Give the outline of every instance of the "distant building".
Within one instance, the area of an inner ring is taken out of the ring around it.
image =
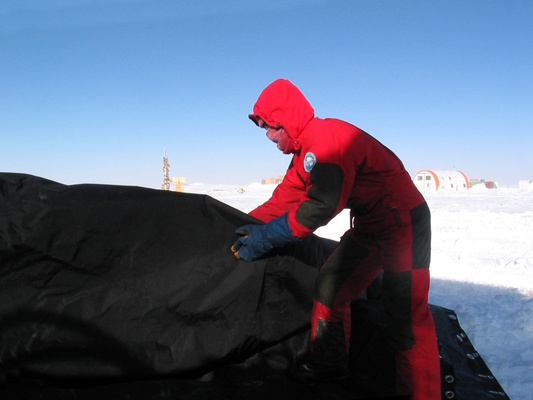
[[[463,192],[468,190],[470,186],[468,178],[463,172],[455,170],[445,171],[421,170],[414,176],[413,181],[415,185],[421,193],[442,192]]]
[[[486,187],[488,189],[495,189],[498,187],[498,183],[494,181],[486,179],[480,179],[474,178],[469,180],[469,187],[471,188],[474,186],[478,185],[482,185]]]
[[[261,184],[265,185],[266,184],[278,184],[282,182],[284,178],[284,175],[279,175],[274,178],[263,178],[261,182]]]
[[[179,192],[184,192],[184,186],[186,181],[186,177],[180,176],[174,176],[172,179],[172,181],[174,185],[174,191]]]
[[[522,191],[529,192],[533,192],[533,180],[520,180],[519,183],[519,190]]]

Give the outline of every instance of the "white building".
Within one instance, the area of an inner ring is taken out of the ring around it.
[[[519,190],[525,192],[533,192],[533,180],[520,180],[519,183]]]
[[[463,192],[469,189],[469,181],[467,177],[463,172],[455,170],[445,171],[421,170],[414,176],[413,181],[415,185],[422,193],[435,192]]]

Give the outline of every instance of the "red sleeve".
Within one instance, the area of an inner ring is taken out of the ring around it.
[[[252,211],[251,215],[265,222],[269,221],[282,215],[288,211],[288,221],[293,235],[299,238],[304,238],[314,232],[318,227],[326,225],[332,218],[345,208],[352,191],[355,175],[356,163],[354,159],[353,142],[353,127],[343,122],[330,120],[326,123],[319,122],[315,118],[315,125],[305,133],[305,144],[293,158],[284,180],[276,189],[271,197],[266,203]]]
[[[320,227],[325,225],[336,215],[343,209],[346,202],[342,197],[343,192],[344,172],[338,164],[330,163],[317,163],[310,172],[310,184],[304,200],[299,204],[297,208],[289,212],[289,225],[294,235],[300,238],[306,237]]]
[[[305,193],[297,207],[289,211],[289,225],[294,235],[300,238],[306,237],[320,227],[325,225],[346,207],[352,192],[357,164],[354,158],[353,139],[353,128],[342,122],[330,120],[315,126],[309,132],[306,138],[306,145],[302,149],[299,159],[295,162],[300,174],[307,183]],[[314,160],[314,166],[309,165],[308,160]]]

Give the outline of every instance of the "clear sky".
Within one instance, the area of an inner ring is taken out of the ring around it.
[[[262,89],[279,76],[296,83],[314,107],[317,116],[341,118],[359,126],[393,150],[401,158],[412,177],[420,169],[461,170],[471,178],[493,179],[503,186],[517,186],[520,179],[533,179],[533,0],[447,0],[330,1],[322,0],[208,0],[182,1],[160,0],[1,0],[0,5],[0,171],[29,173],[67,184],[96,183],[161,187],[163,151],[166,147],[171,176],[185,176],[189,182],[245,185],[284,173],[289,161],[247,117]]]

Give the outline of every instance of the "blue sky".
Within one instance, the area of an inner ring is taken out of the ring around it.
[[[338,117],[357,125],[391,148],[402,160],[411,176],[422,169],[444,170],[456,168],[472,178],[492,179],[504,186],[517,186],[520,179],[533,179],[533,1],[506,0],[432,1],[387,0],[348,1],[302,0],[253,1],[85,0],[3,0],[0,4],[0,171],[30,173],[67,184],[96,183],[160,187],[162,182],[162,156],[166,147],[171,176],[185,176],[189,182],[236,184],[242,186],[284,173],[290,160],[246,117],[262,89],[277,77],[288,78],[298,86],[312,104],[318,117]]]

